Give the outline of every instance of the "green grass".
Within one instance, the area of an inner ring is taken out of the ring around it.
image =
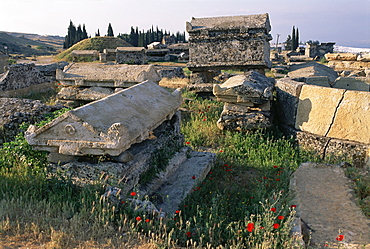
[[[185,92],[183,108],[187,110],[182,116],[182,132],[185,136],[185,144],[196,150],[207,150],[217,153],[217,161],[205,179],[197,185],[184,201],[177,212],[164,219],[157,219],[155,215],[133,210],[125,200],[114,206],[101,196],[106,186],[105,181],[80,187],[72,183],[70,179],[62,174],[50,175],[45,153],[33,151],[21,135],[13,142],[4,145],[0,152],[0,235],[28,234],[28,240],[48,242],[51,248],[73,248],[93,241],[102,247],[109,244],[111,248],[123,248],[127,240],[134,240],[144,235],[148,241],[160,248],[172,248],[176,246],[200,248],[289,248],[292,242],[289,234],[292,221],[295,213],[289,188],[290,177],[302,161],[323,162],[315,153],[300,150],[296,145],[294,140],[285,138],[275,129],[244,133],[219,131],[216,124],[222,110],[223,103],[215,101],[198,99],[194,94]],[[358,182],[364,184],[358,194],[368,194],[369,184],[359,178]],[[352,170],[353,177],[359,177],[358,172]],[[135,198],[147,199],[147,196],[136,195]],[[335,158],[326,163],[336,163]]]

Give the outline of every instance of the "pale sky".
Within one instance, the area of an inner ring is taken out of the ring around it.
[[[0,31],[32,33],[43,35],[55,35],[66,36],[70,19],[76,26],[84,24],[89,35],[93,36],[99,28],[101,36],[106,34],[109,22],[111,23],[115,36],[119,33],[129,33],[131,26],[147,31],[153,25],[172,32],[185,31],[185,23],[193,18],[258,14],[269,13],[272,29],[271,34],[274,39],[270,42],[276,42],[277,34],[280,34],[279,42],[283,42],[291,32],[293,25],[299,29],[300,41],[315,40],[322,42],[334,42],[338,45],[370,48],[370,0],[237,0],[107,0],[0,0]]]

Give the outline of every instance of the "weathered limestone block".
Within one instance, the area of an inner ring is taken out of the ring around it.
[[[310,85],[314,85],[326,87],[331,87],[329,80],[330,79],[326,76],[313,76],[315,77],[311,77],[305,78],[305,83]]]
[[[342,89],[358,91],[364,91],[369,92],[370,90],[370,78],[366,77],[339,77],[334,83],[332,87],[334,88],[338,88]]]
[[[252,15],[223,17],[201,18],[194,18],[186,24],[186,28],[189,35],[189,48],[190,58],[188,66],[192,71],[196,68],[232,66],[238,66],[254,68],[267,68],[271,67],[269,42],[272,38],[269,33],[271,29],[268,13],[259,15]]]
[[[332,68],[337,71],[350,70],[363,70],[367,68],[370,68],[370,62],[358,61],[329,61],[328,66]]]
[[[293,65],[290,67],[290,71],[288,74],[289,77],[294,78],[299,78],[304,77],[306,78],[316,76],[326,76],[328,77],[330,82],[334,82],[338,76],[337,72],[336,72],[331,68],[321,64],[314,61],[310,62],[309,62],[301,64]]]
[[[238,75],[233,77],[229,79],[224,83],[220,85],[215,84],[214,87],[213,92],[216,97],[218,101],[233,103],[247,104],[251,106],[263,104],[267,102],[272,98],[272,94],[274,87],[274,79],[268,78],[254,71],[250,71],[243,75]]]
[[[155,67],[160,77],[162,78],[166,77],[167,78],[185,78],[185,75],[183,70],[181,67],[165,66],[160,66],[156,65]]]
[[[276,87],[277,99],[278,104],[277,105],[277,118],[279,119],[280,123],[285,124],[291,127],[295,127],[296,119],[297,107],[298,109],[299,96],[301,92],[302,87],[304,83],[292,80],[289,78],[283,78],[278,80],[275,86]]]
[[[355,61],[357,60],[357,56],[356,54],[348,53],[326,53],[325,56],[326,60],[330,61],[334,60],[347,61]]]
[[[343,97],[343,95],[346,90],[342,89],[336,89],[317,86],[311,85],[303,85],[300,96],[299,95],[299,100],[296,118],[296,123],[295,127],[296,129],[308,132],[322,136],[326,136],[332,124],[333,117],[334,117],[338,106]]]
[[[218,128],[222,130],[241,131],[257,130],[258,129],[267,128],[271,126],[270,116],[271,116],[270,112],[240,112],[225,110],[221,114],[220,118],[217,122]]]
[[[63,100],[80,100],[89,101],[89,102],[101,99],[109,95],[114,93],[114,90],[110,88],[96,87],[85,88],[73,87],[64,87],[57,93],[57,98]]]
[[[132,144],[140,142],[148,138],[151,131],[152,131],[162,123],[172,117],[182,103],[181,93],[177,91],[170,93],[150,80],[139,84],[111,95],[103,99],[91,103],[68,112],[42,127],[38,129],[34,126],[29,127],[25,135],[27,141],[36,149],[49,151],[55,153],[70,155],[106,155],[117,156],[129,148]]]
[[[116,50],[116,62],[119,64],[133,64],[142,65],[147,63],[147,58],[145,52],[145,48],[143,47],[117,47]]]
[[[68,67],[63,71],[57,69],[57,80],[64,86],[80,86],[113,87],[111,88],[120,87],[129,87],[135,84],[148,80],[159,82],[161,78],[159,76],[153,65],[128,65],[124,64],[116,65],[108,65],[96,63],[75,63]]]
[[[346,91],[343,98],[338,107],[336,113],[333,123],[330,130],[327,135],[330,137],[348,140],[355,141],[367,144],[370,144],[370,111],[370,93],[366,92],[352,91]]]

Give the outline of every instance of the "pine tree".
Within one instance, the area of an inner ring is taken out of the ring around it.
[[[109,23],[107,32],[107,36],[112,37],[114,37],[113,29],[112,28],[111,23]]]

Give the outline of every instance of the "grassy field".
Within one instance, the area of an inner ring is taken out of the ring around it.
[[[4,145],[0,150],[0,248],[166,248],[288,248],[293,242],[289,235],[292,220],[295,213],[295,204],[289,191],[289,183],[291,175],[303,161],[323,162],[315,153],[298,149],[294,140],[283,137],[277,128],[253,132],[241,133],[220,131],[215,125],[224,104],[216,101],[199,99],[194,94],[184,91],[184,97],[181,129],[185,137],[185,144],[196,150],[211,151],[217,154],[217,162],[206,177],[185,200],[174,214],[170,214],[164,219],[157,219],[155,215],[132,210],[124,200],[117,206],[110,203],[102,196],[106,186],[106,179],[83,187],[73,184],[70,178],[62,173],[51,175],[46,158],[46,153],[34,151],[25,141],[21,133],[14,142]],[[370,195],[370,185],[357,168],[347,168],[349,175],[356,180],[358,196],[363,198]],[[146,199],[134,190],[127,197]],[[335,157],[326,163],[337,163]]]

